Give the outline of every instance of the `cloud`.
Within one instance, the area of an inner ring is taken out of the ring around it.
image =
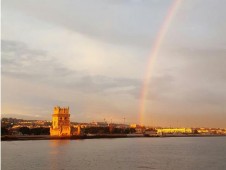
[[[16,76],[28,76],[32,78],[32,76],[40,76],[39,69],[41,68],[37,68],[41,65],[43,65],[43,67],[46,67],[46,63],[49,62],[50,64],[50,59],[47,59],[46,52],[42,50],[37,50],[29,49],[24,43],[12,41],[2,40],[2,73],[5,74],[10,74]]]
[[[68,88],[79,90],[82,92],[102,92],[107,91],[112,88],[117,88],[130,86],[138,86],[139,82],[138,80],[126,78],[117,78],[109,77],[101,75],[91,75],[85,72],[73,70],[64,67],[59,63],[53,57],[49,56],[47,52],[41,50],[37,50],[31,49],[24,43],[19,42],[2,40],[2,71],[3,75],[9,76],[17,78],[24,79],[30,81],[47,83],[53,86],[67,87]]]
[[[44,110],[51,108],[54,104],[70,105],[80,113],[80,118],[86,115],[93,117],[98,114],[108,111],[116,117],[125,112],[131,113],[132,117],[138,112],[140,93],[142,89],[142,82],[152,45],[163,22],[172,1],[104,1],[38,1],[34,2],[22,0],[20,1],[8,0],[2,2],[2,84],[4,109],[8,102],[9,111],[22,109],[21,114],[28,112],[43,106],[43,110],[40,110],[40,114],[44,114]],[[225,18],[224,1],[183,1],[176,12],[164,37],[152,71],[147,100],[147,116],[161,113],[159,120],[168,119],[167,114],[184,115],[196,114],[201,117],[203,113],[209,114],[214,113],[220,117],[225,113],[226,92],[225,87],[226,83],[225,34]],[[29,104],[30,110],[25,110]],[[147,123],[153,118],[147,118]],[[13,106],[18,103],[18,108]],[[35,114],[39,115],[38,110]]]
[[[193,105],[193,107],[201,107],[204,109],[208,107],[208,105],[213,105],[221,107],[226,100],[226,88],[225,90],[226,82],[226,71],[225,67],[226,63],[226,50],[223,46],[214,47],[207,47],[193,46],[190,48],[188,48],[182,44],[178,44],[174,47],[168,48],[162,53],[158,64],[165,66],[161,68],[160,66],[158,69],[159,72],[168,72],[174,79],[173,83],[169,92],[171,95],[171,101],[175,101],[182,103],[187,103],[187,105]],[[167,66],[163,64],[167,62]]]
[[[154,1],[138,3],[130,1],[125,3],[121,3],[111,1],[98,3],[90,1],[72,1],[68,2],[56,1],[53,3],[50,1],[40,2],[32,2],[24,1],[19,3],[16,1],[4,1],[3,6],[4,7],[18,11],[24,14],[41,20],[45,22],[52,23],[70,30],[76,32],[86,35],[95,39],[98,39],[104,42],[127,46],[133,46],[143,48],[149,48],[165,16],[171,2],[162,3]]]
[[[2,40],[2,72],[4,76],[8,76],[23,79],[27,81],[39,82],[47,84],[51,86],[68,88],[72,90],[78,91],[84,93],[88,93],[113,94],[128,94],[133,96],[138,99],[142,83],[140,79],[131,78],[115,77],[111,77],[103,75],[92,75],[86,72],[81,71],[77,70],[70,70],[69,68],[63,67],[56,59],[55,61],[53,57],[49,56],[47,52],[40,50],[35,49],[31,49],[24,43],[19,42]],[[150,99],[156,99],[166,94],[170,87],[170,83],[174,80],[170,75],[163,75],[152,78],[152,82],[150,86]]]

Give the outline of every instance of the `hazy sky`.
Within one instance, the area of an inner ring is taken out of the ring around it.
[[[76,0],[72,1],[68,0],[2,0],[2,99],[2,117],[9,117],[50,120],[52,112],[54,106],[70,106],[71,120],[79,122],[101,121],[105,120],[122,123],[125,116],[127,123],[139,123],[139,106],[142,84],[152,47],[161,26],[173,1],[169,0]],[[198,0],[188,1],[182,0],[172,20],[162,43],[154,65],[150,81],[147,100],[147,108],[144,125],[174,126],[226,127],[226,21],[225,0]]]

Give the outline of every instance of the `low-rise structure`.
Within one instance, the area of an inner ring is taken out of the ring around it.
[[[189,134],[187,133],[191,133],[194,131],[190,128],[157,128],[156,131],[157,129],[157,133],[159,133],[164,134],[164,133],[168,134],[183,133],[184,134],[185,133]]]

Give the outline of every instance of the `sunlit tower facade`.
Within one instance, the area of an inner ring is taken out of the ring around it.
[[[58,106],[53,108],[55,109],[54,110],[52,116],[52,125],[50,129],[50,135],[53,136],[71,136],[70,120],[69,107],[63,108],[62,108]]]

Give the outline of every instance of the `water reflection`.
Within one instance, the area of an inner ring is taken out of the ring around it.
[[[50,140],[50,146],[53,148],[58,148],[58,147],[66,145],[70,143],[70,140]]]
[[[65,151],[69,145],[70,144],[70,140],[50,140],[49,143],[50,147],[49,156],[49,162],[50,170],[55,170],[60,168],[61,167],[60,164],[62,161],[63,163],[66,156],[65,155]]]

